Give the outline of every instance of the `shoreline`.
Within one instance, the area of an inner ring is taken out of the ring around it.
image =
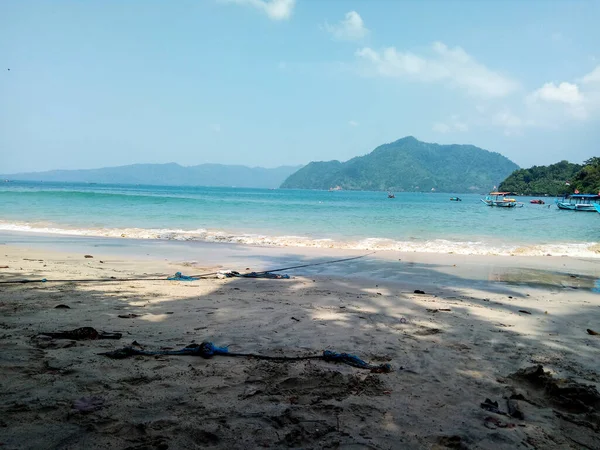
[[[572,275],[585,279],[586,283],[583,288],[600,290],[600,262],[595,259],[570,257],[440,254],[425,252],[369,251],[323,248],[252,246],[241,244],[128,239],[124,238],[44,235],[0,232],[0,248],[12,248],[16,251],[38,249],[42,251],[75,254],[92,254],[104,260],[117,259],[147,261],[167,261],[171,264],[184,264],[188,272],[194,268],[208,267],[243,272],[247,269],[254,271],[277,270],[287,267],[309,264],[313,266],[290,270],[290,276],[354,277],[362,281],[383,281],[400,285],[412,280],[413,284],[426,285],[444,283],[452,284],[454,277],[468,278],[472,283],[527,285],[545,284],[559,288],[575,284]],[[326,262],[345,258],[358,258],[352,261],[332,265]]]
[[[291,279],[206,279],[190,282],[159,280],[36,283],[0,285],[0,361],[1,399],[0,441],[7,450],[28,447],[111,448],[185,448],[206,447],[222,449],[355,447],[419,449],[457,447],[492,449],[533,448],[573,448],[573,439],[591,448],[600,447],[591,417],[572,407],[595,397],[574,398],[570,407],[518,377],[518,371],[540,365],[552,380],[566,379],[581,389],[600,389],[597,355],[600,338],[586,333],[587,328],[600,331],[600,295],[591,290],[600,276],[600,265],[572,258],[473,256],[384,252],[357,260],[290,271]],[[138,240],[117,247],[112,240],[50,239],[31,244],[1,240],[0,280],[28,277],[67,280],[125,278],[137,275],[187,274],[220,269],[263,270],[272,264],[283,267],[300,262],[319,262],[342,256],[356,256],[356,252],[266,248],[169,242],[154,249]],[[277,363],[248,358],[176,356],[137,356],[117,361],[98,354],[129,346],[145,350],[178,349],[205,340],[233,351],[275,356],[316,355],[324,350],[351,353],[372,364],[391,364],[392,373],[380,373],[320,360]],[[69,330],[85,326],[122,335],[121,340],[83,340],[45,338],[42,333]],[[506,399],[515,394],[523,419],[496,414],[479,406],[488,398],[499,403],[499,410],[507,412]]]
[[[366,238],[342,240],[329,238],[314,238],[302,236],[280,235],[267,236],[253,233],[244,233],[232,234],[227,232],[202,229],[194,230],[146,229],[136,228],[94,229],[60,228],[44,226],[31,226],[25,222],[19,225],[0,221],[0,240],[5,236],[19,235],[39,236],[61,238],[103,238],[119,240],[178,242],[239,245],[262,248],[283,248],[341,250],[354,251],[387,251],[407,253],[452,254],[491,256],[562,256],[578,258],[600,259],[600,242],[546,242],[534,243],[526,242],[507,244],[502,239],[480,241],[476,240],[454,240],[450,238],[442,238],[426,240],[411,239],[402,241],[385,238]]]

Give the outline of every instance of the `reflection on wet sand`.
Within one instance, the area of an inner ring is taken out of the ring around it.
[[[550,288],[554,287],[559,288],[582,289],[600,292],[600,280],[597,276],[584,275],[546,270],[523,268],[504,268],[500,269],[492,269],[488,279],[491,282],[500,282],[512,285],[527,286],[537,288]]]

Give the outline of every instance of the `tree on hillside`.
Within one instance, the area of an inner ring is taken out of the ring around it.
[[[577,173],[582,169],[581,165],[571,163],[565,160],[548,166],[534,166],[528,169],[520,169],[515,171],[499,185],[499,190],[504,191],[516,192],[521,195],[549,195],[556,196],[572,190],[566,183],[574,179]]]
[[[582,193],[596,193],[600,192],[600,157],[592,157],[584,162],[584,166],[575,176],[571,185],[572,188],[577,190]]]

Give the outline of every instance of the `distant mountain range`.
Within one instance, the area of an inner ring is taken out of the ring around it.
[[[290,175],[303,166],[283,166],[270,169],[258,167],[249,167],[238,165],[205,164],[194,166],[185,167],[175,163],[167,164],[138,164],[96,169],[74,170],[55,170],[43,172],[21,173],[0,176],[6,179],[28,181],[63,182],[105,183],[128,184],[171,185],[199,186],[266,188],[277,188]]]
[[[282,184],[281,188],[310,189],[330,189],[388,191],[435,191],[460,193],[467,192],[484,192],[489,191],[520,167],[501,154],[492,152],[470,145],[442,145],[422,142],[413,137],[409,136],[388,144],[381,145],[367,155],[353,158],[343,163],[339,161],[312,162],[289,176]]]
[[[378,191],[429,191],[434,190],[442,192],[487,192],[520,167],[504,156],[470,145],[442,145],[422,142],[410,136],[380,146],[367,155],[353,158],[347,161],[312,162],[305,166],[283,166],[271,169],[233,165],[207,164],[185,167],[175,163],[161,164],[136,164],[124,166],[79,170],[60,170],[2,175],[0,177],[11,180],[34,181],[164,185],[270,188],[369,190]]]

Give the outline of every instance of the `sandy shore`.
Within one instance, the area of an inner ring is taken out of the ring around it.
[[[600,277],[600,263],[566,258],[461,257],[454,255],[382,254],[335,265],[309,267],[290,272],[290,280],[246,279],[206,279],[198,281],[56,282],[0,285],[0,444],[5,448],[104,448],[109,449],[224,448],[450,448],[529,449],[600,448],[600,396],[600,336],[587,334],[586,329],[600,331],[600,295],[592,290]],[[126,257],[101,248],[90,249],[93,258],[84,258],[84,252],[59,252],[38,247],[0,245],[0,281],[28,278],[47,279],[115,278],[212,272],[220,268],[261,270],[270,264],[320,261],[326,256],[287,250],[268,254],[261,250],[233,249],[227,261],[201,257],[180,262],[157,255]],[[319,353],[325,349],[351,353],[376,364],[390,363],[393,373],[379,373],[319,360],[281,363],[244,358],[176,356],[137,356],[117,361],[97,354],[130,345],[150,350],[180,347],[209,340],[232,351],[291,356]],[[92,340],[50,339],[39,334],[80,327],[124,334],[120,340]],[[507,412],[511,395],[523,418],[506,416],[480,407],[486,398],[498,403],[499,412]],[[518,377],[517,371],[540,365],[545,371]]]

